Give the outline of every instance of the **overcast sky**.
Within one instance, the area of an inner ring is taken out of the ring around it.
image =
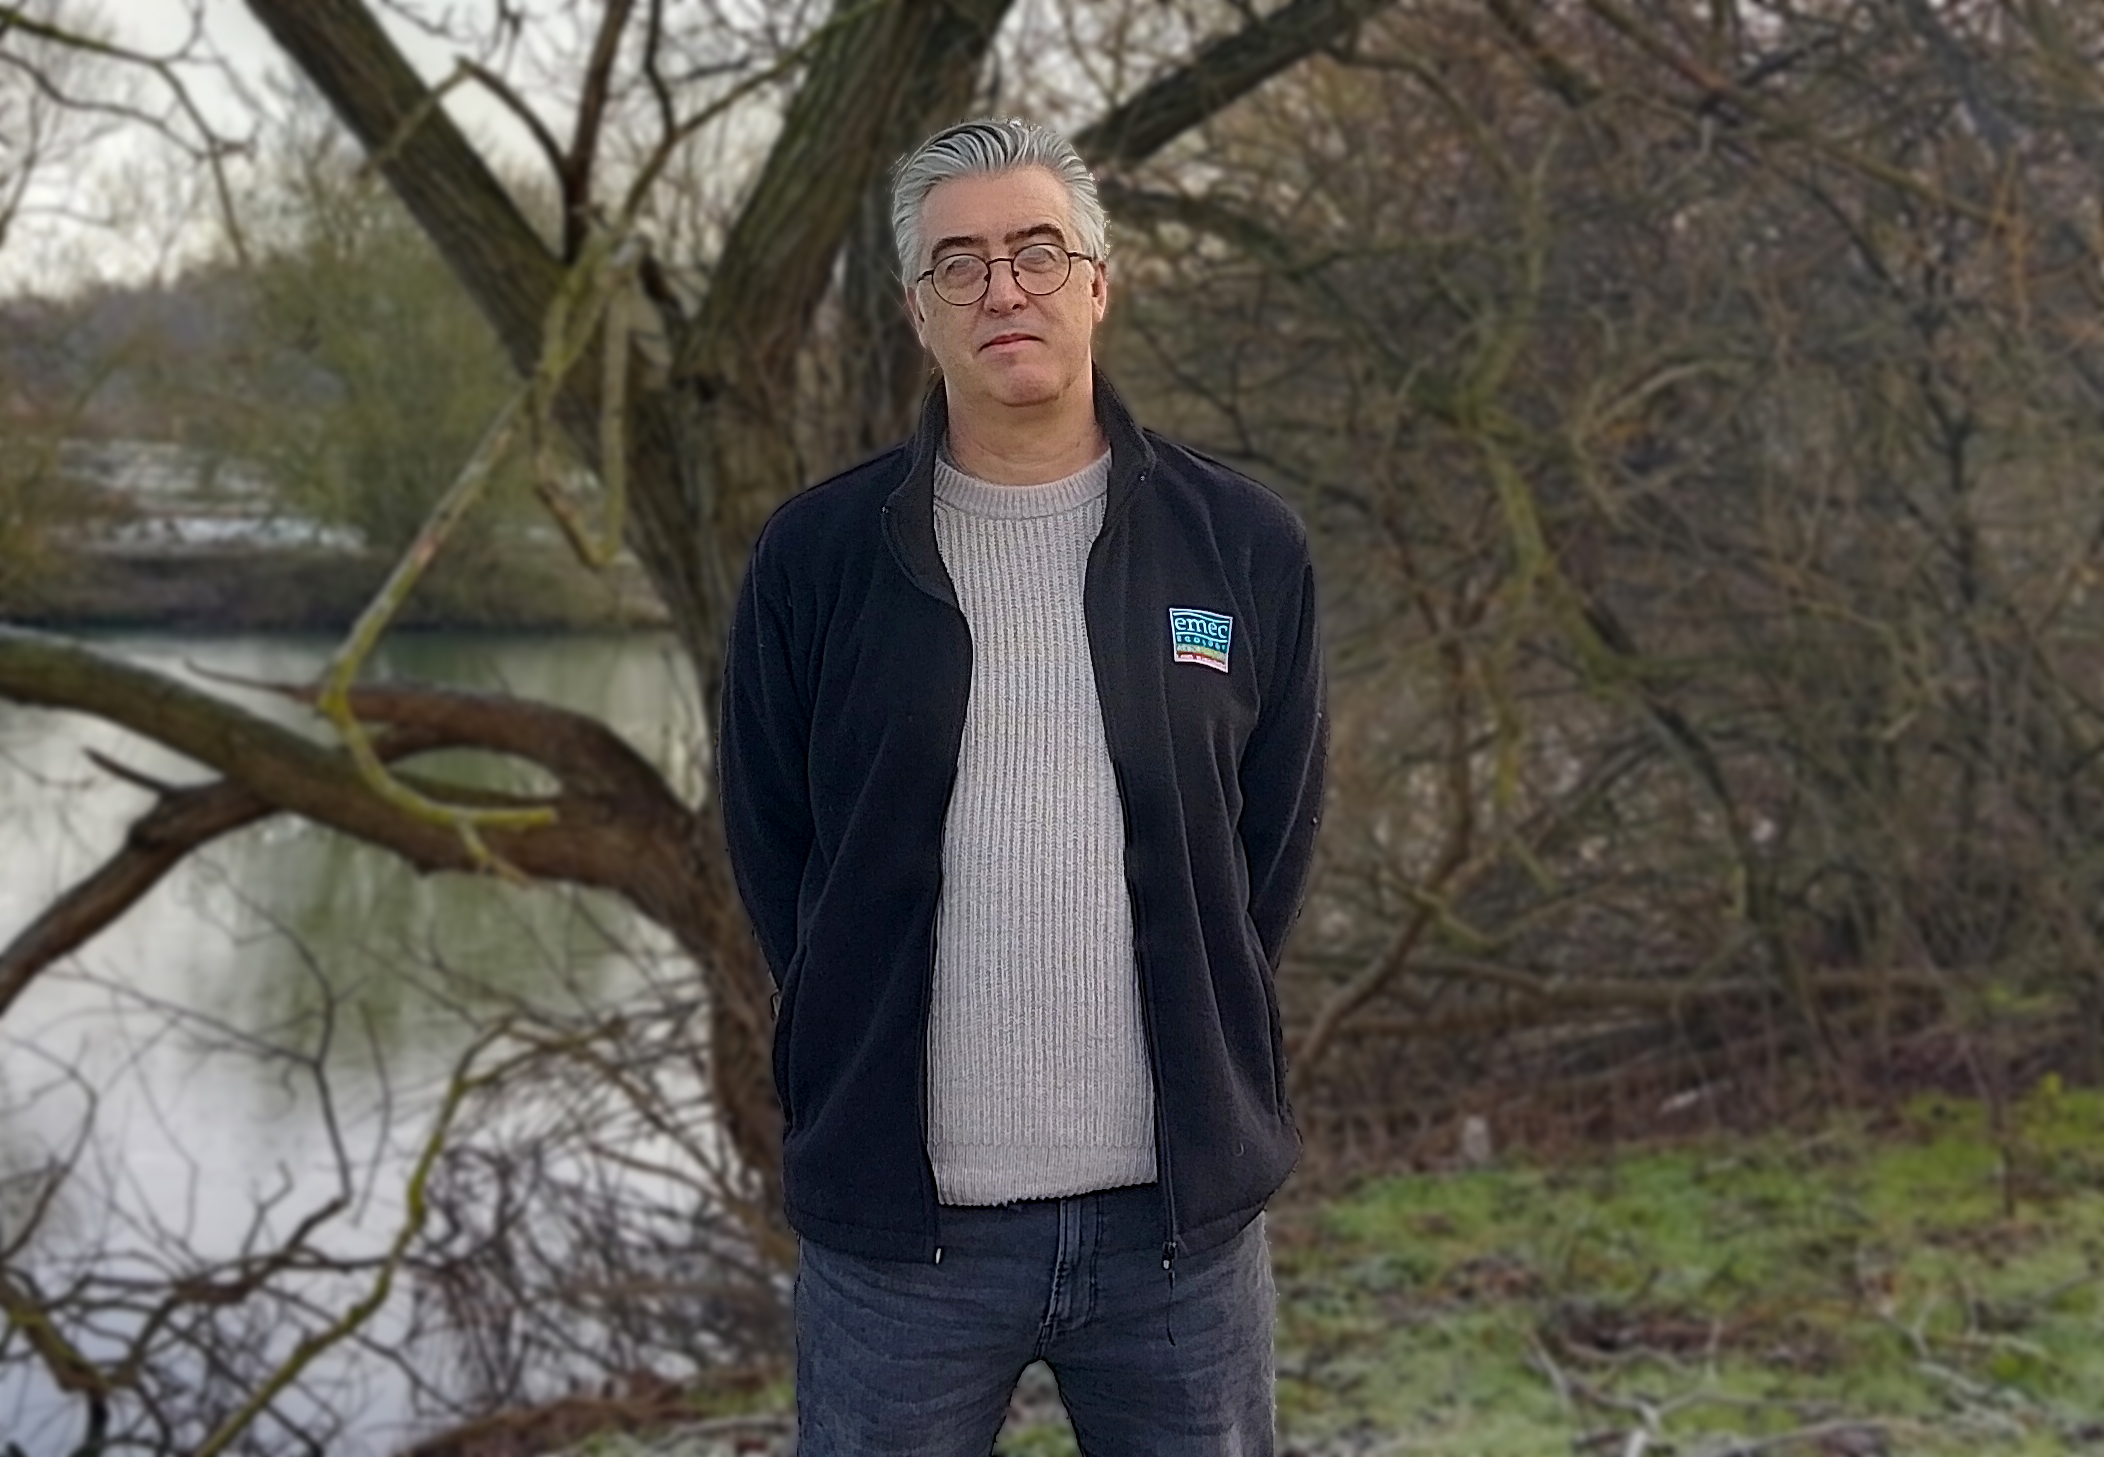
[[[202,247],[211,220],[199,216],[184,229],[157,213],[173,204],[164,197],[147,206],[136,201],[153,183],[171,164],[168,153],[131,128],[117,128],[80,158],[42,175],[31,205],[0,252],[0,294],[58,291],[97,281],[120,282],[147,277]],[[208,45],[224,57],[241,82],[253,86],[291,67],[241,0],[203,0]],[[111,39],[142,52],[165,56],[183,45],[190,31],[190,7],[181,0],[100,0],[99,10]],[[524,135],[504,109],[471,86],[449,92],[447,108],[485,148],[525,155]],[[196,102],[216,126],[233,135],[247,135],[253,114],[239,87],[208,66],[184,70]],[[441,80],[453,69],[454,55],[444,43],[380,10],[382,21],[411,61],[428,79]],[[94,220],[121,214],[126,225],[115,229]],[[21,84],[1,72],[0,85]],[[151,80],[143,83],[149,93],[160,90]]]
[[[204,0],[206,28],[212,43],[244,76],[255,77],[289,65],[242,0]],[[181,0],[103,0],[104,12],[119,39],[141,50],[165,52],[181,44],[190,29],[189,6]],[[426,77],[438,81],[450,72],[455,58],[445,45],[423,31],[402,22],[383,7],[374,7],[384,27]],[[451,109],[477,123],[511,131],[509,119],[502,109],[470,87],[453,93]],[[217,104],[234,105],[221,87],[211,99]],[[238,105],[229,115],[239,116]]]

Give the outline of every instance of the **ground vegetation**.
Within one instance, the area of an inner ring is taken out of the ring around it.
[[[1826,1457],[2029,1457],[2092,1451],[2104,1444],[2104,1270],[2104,1169],[2093,1137],[2104,1103],[2048,1077],[2000,1115],[1974,1097],[1922,1094],[1870,1116],[1833,1116],[1744,1138],[1708,1136],[1471,1167],[1458,1162],[1286,1201],[1267,1216],[1281,1294],[1278,1347],[1280,1451],[1294,1457],[1421,1453],[1455,1457],[1537,1457],[1550,1452]],[[789,1452],[786,1389],[705,1396],[682,1412],[633,1398],[586,1441],[562,1437],[557,1413],[538,1434],[565,1457],[712,1457]],[[1077,1449],[1048,1371],[1029,1370],[995,1449],[999,1457],[1073,1457]],[[518,1430],[471,1439],[430,1457],[502,1457],[530,1449]]]

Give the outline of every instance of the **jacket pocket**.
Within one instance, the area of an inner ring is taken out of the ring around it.
[[[1245,940],[1255,975],[1261,984],[1267,1013],[1274,1110],[1281,1119],[1289,1116],[1284,1053],[1282,1015],[1276,984],[1263,951],[1262,940],[1245,910],[1244,917]]]

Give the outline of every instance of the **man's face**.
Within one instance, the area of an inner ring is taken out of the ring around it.
[[[1101,265],[1076,259],[1063,287],[1039,297],[1022,291],[1008,263],[994,263],[985,297],[970,306],[953,305],[940,298],[929,281],[909,288],[908,306],[920,338],[941,369],[954,403],[1024,407],[1052,402],[1076,389],[1090,390],[1091,334],[1107,308],[1108,288]],[[1005,258],[1036,242],[1078,251],[1068,195],[1060,180],[1044,168],[1024,167],[1002,173],[952,178],[929,191],[922,208],[923,269],[952,254],[969,253],[984,259]]]

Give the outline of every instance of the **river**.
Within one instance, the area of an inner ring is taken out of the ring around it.
[[[506,997],[578,1005],[622,997],[666,951],[648,926],[608,896],[454,876],[418,878],[390,856],[283,817],[239,832],[188,858],[115,926],[29,987],[0,1024],[0,1247],[15,1238],[34,1171],[79,1150],[70,1187],[46,1213],[20,1266],[56,1273],[88,1253],[153,1265],[175,1239],[209,1255],[230,1254],[247,1235],[259,1202],[279,1195],[278,1230],[336,1188],[330,1113],[367,1192],[333,1238],[334,1248],[369,1247],[390,1232],[405,1149],[419,1131],[418,1097],[443,1081],[479,1013]],[[109,854],[151,796],[90,762],[91,751],[166,781],[197,782],[197,767],[99,721],[0,704],[0,945]],[[697,694],[670,638],[652,634],[548,637],[418,633],[387,641],[367,676],[411,677],[520,694],[586,710],[611,722],[692,802],[704,770]],[[282,682],[310,681],[335,644],[332,639],[272,636],[102,635],[93,645],[188,679],[285,723],[313,728],[311,714],[278,698],[213,682],[199,672]],[[81,1405],[56,1393],[10,1343],[0,1373],[0,1435],[36,1457],[66,1453],[81,1436]],[[379,1457],[402,1443],[409,1411],[397,1381],[345,1368],[357,1415],[330,1445],[331,1457]],[[301,1061],[320,1052],[332,1106],[326,1109]]]

